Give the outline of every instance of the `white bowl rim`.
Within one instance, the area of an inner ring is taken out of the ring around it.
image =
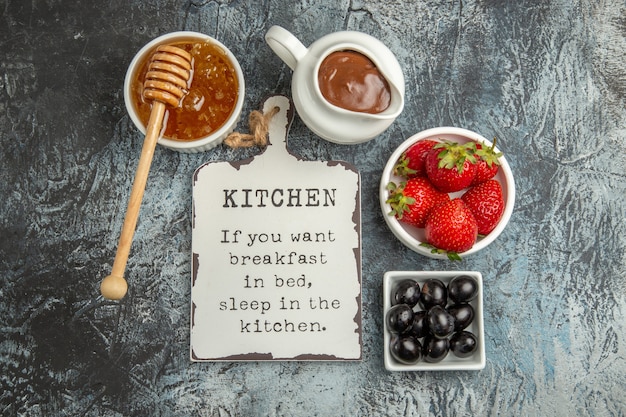
[[[130,88],[132,81],[132,76],[137,66],[145,56],[149,52],[158,45],[175,40],[190,39],[199,39],[211,42],[223,50],[233,66],[237,74],[239,86],[239,91],[238,98],[232,113],[223,125],[217,130],[205,137],[190,141],[179,141],[161,137],[158,139],[158,143],[166,147],[183,151],[197,149],[206,149],[208,144],[215,142],[221,142],[239,120],[244,103],[245,93],[245,83],[243,71],[237,59],[227,47],[222,43],[209,35],[203,33],[192,31],[175,31],[158,36],[141,48],[135,55],[128,67],[125,78],[124,85],[124,99],[126,108],[129,115],[134,124],[142,133],[146,134],[146,128],[139,119],[133,106],[130,94]]]
[[[379,188],[379,200],[385,221],[392,232],[405,246],[422,255],[435,259],[448,259],[447,254],[432,253],[430,248],[420,246],[421,242],[411,235],[406,229],[413,226],[405,226],[394,217],[388,214],[392,209],[386,201],[388,197],[387,185],[393,176],[393,167],[402,154],[409,146],[418,141],[430,138],[437,139],[438,136],[457,136],[484,143],[488,146],[492,145],[491,141],[487,140],[484,136],[464,128],[444,126],[424,130],[410,137],[397,147],[388,160],[382,173]],[[500,166],[500,175],[504,176],[506,191],[505,208],[499,223],[491,233],[477,241],[472,248],[459,254],[462,257],[471,255],[485,248],[497,238],[505,228],[512,214],[515,200],[515,185],[512,171],[506,159],[503,155],[499,158]],[[500,152],[496,146],[495,151]]]

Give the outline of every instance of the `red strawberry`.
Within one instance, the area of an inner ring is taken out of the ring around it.
[[[466,191],[461,198],[472,212],[477,221],[478,229],[478,233],[482,235],[487,235],[495,228],[503,214],[505,204],[503,198],[501,184],[496,180],[490,179]]]
[[[476,166],[476,173],[471,185],[476,185],[486,181],[494,177],[498,170],[500,163],[498,158],[502,156],[501,152],[495,152],[496,137],[494,139],[492,146],[488,147],[484,147],[484,144],[478,143],[476,145],[476,155],[478,159]]]
[[[426,239],[429,244],[436,248],[434,252],[447,251],[449,259],[460,259],[457,254],[468,250],[474,245],[477,238],[477,222],[470,210],[461,199],[455,198],[448,202],[433,209],[427,219],[425,226]]]
[[[434,146],[432,150],[428,152],[425,162],[426,172],[429,179],[437,189],[443,192],[456,192],[468,187],[471,183],[475,175],[476,169],[476,158],[474,154],[476,150],[475,142],[471,141],[464,144],[454,143],[456,142],[445,141]]]
[[[449,196],[436,190],[428,180],[424,178],[419,177],[410,179],[397,186],[391,181],[386,188],[390,191],[390,196],[386,202],[392,207],[389,215],[394,215],[399,221],[419,227],[424,227],[426,219],[432,208],[445,202],[449,201]]]
[[[402,155],[394,167],[393,174],[400,176],[409,178],[421,176],[425,176],[426,174],[424,163],[426,155],[438,142],[430,139],[426,139],[417,142],[409,147]]]

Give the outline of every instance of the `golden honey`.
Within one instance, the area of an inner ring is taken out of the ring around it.
[[[211,42],[192,40],[183,40],[169,44],[188,51],[192,57],[192,70],[187,93],[181,101],[181,105],[175,108],[168,107],[166,111],[166,125],[163,133],[163,137],[174,140],[185,141],[191,141],[205,137],[220,128],[232,114],[237,102],[239,91],[239,85],[235,67],[222,49],[217,45]],[[143,85],[150,61],[155,51],[151,51],[139,65],[133,77],[131,85],[131,93],[133,104],[142,123],[147,126],[151,111],[152,102],[146,102],[143,97]]]

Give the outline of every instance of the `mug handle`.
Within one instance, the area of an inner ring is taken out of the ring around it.
[[[299,61],[307,54],[308,50],[296,37],[284,28],[275,25],[275,26],[270,27],[265,36],[266,42],[279,58],[283,61],[294,71]]]

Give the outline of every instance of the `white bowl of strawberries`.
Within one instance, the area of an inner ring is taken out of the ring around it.
[[[515,187],[512,172],[505,158],[493,143],[477,133],[465,129],[453,127],[440,127],[423,131],[409,138],[394,151],[383,170],[379,191],[379,199],[385,220],[391,231],[401,242],[414,251],[431,258],[456,260],[484,249],[500,235],[506,226],[512,213],[515,199]]]

